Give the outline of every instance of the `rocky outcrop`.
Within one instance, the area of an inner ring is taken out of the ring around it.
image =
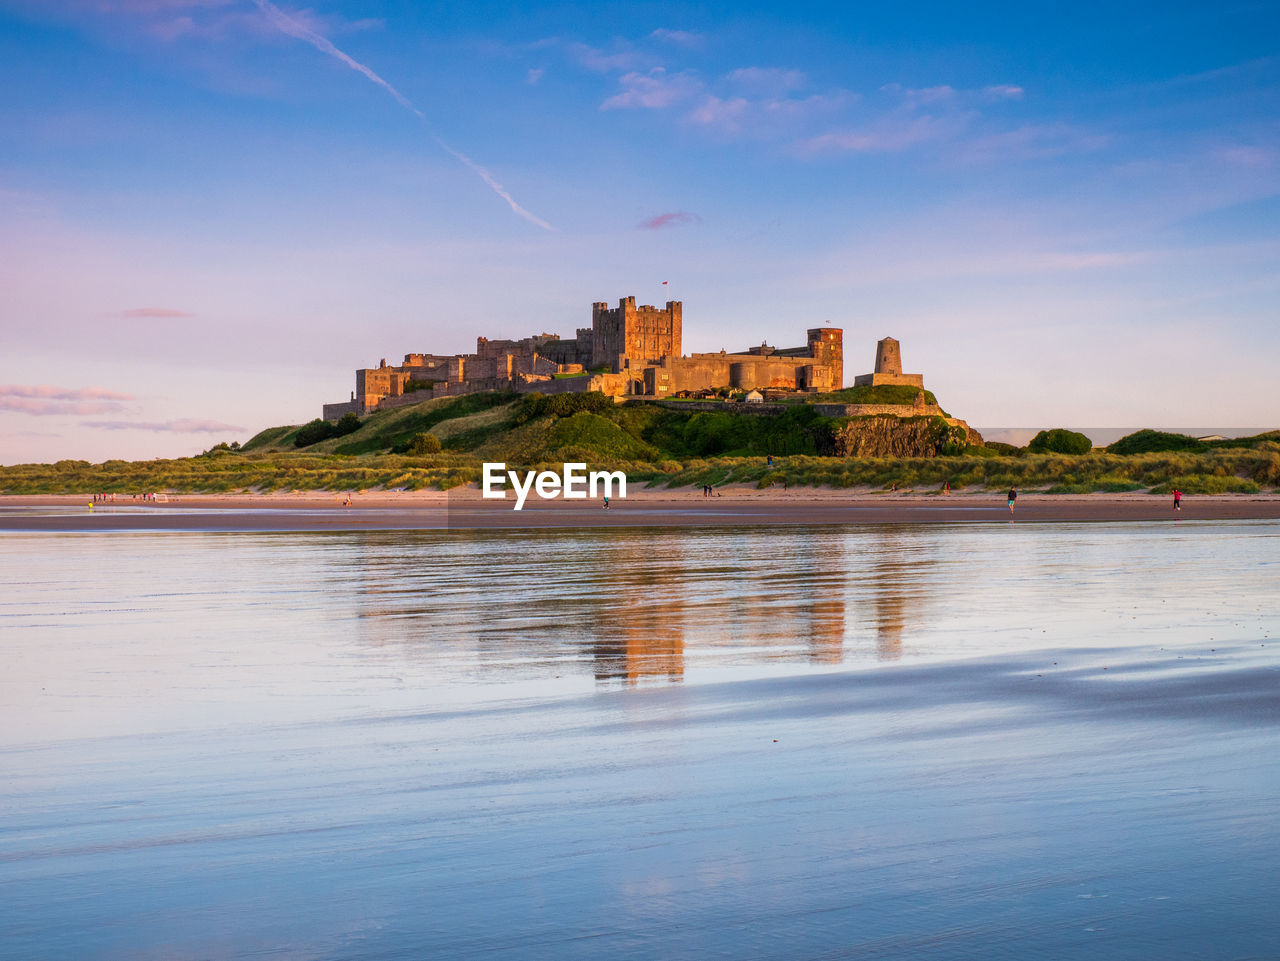
[[[942,454],[961,454],[967,446],[982,446],[981,434],[962,423],[939,416],[901,417],[886,415],[853,417],[834,433],[835,455],[845,457],[933,457]]]

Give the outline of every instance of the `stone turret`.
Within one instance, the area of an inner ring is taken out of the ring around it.
[[[878,374],[897,375],[902,375],[902,366],[899,341],[891,337],[885,337],[878,342],[874,372]]]
[[[877,343],[874,373],[856,376],[854,380],[854,386],[906,385],[923,388],[923,374],[903,374],[899,341],[891,337],[885,337]]]

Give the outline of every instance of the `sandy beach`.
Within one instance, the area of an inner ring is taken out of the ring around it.
[[[710,499],[697,490],[637,490],[613,501],[607,512],[598,501],[529,500],[521,511],[513,511],[514,500],[485,500],[474,487],[450,491],[356,492],[345,507],[345,495],[328,492],[296,492],[272,494],[169,495],[167,502],[141,502],[125,498],[92,504],[86,495],[0,496],[0,531],[195,530],[244,531],[580,528],[627,527],[1010,522],[1011,516],[1001,492],[938,494],[872,492],[803,488],[783,493],[752,488],[726,488]],[[1187,497],[1180,512],[1173,511],[1170,498],[1145,494],[1046,495],[1033,492],[1020,494],[1013,522],[1092,522],[1280,519],[1280,497],[1273,495],[1224,495]]]

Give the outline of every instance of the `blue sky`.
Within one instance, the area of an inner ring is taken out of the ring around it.
[[[847,378],[870,369],[876,339],[891,334],[951,411],[977,425],[1280,425],[1272,368],[1280,352],[1280,10],[1273,4],[696,4],[454,5],[346,0],[298,5],[251,0],[0,0],[0,460],[171,456],[316,415],[322,402],[346,398],[355,368],[413,351],[470,351],[478,334],[514,337],[587,325],[593,300],[684,300],[686,351],[802,342],[804,329],[828,321],[845,329]]]

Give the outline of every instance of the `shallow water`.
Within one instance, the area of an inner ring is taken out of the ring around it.
[[[288,534],[12,534],[0,540],[0,921],[5,957],[610,958],[1199,958],[1272,957],[1280,734],[1280,525],[1270,522],[883,526],[813,528]]]

